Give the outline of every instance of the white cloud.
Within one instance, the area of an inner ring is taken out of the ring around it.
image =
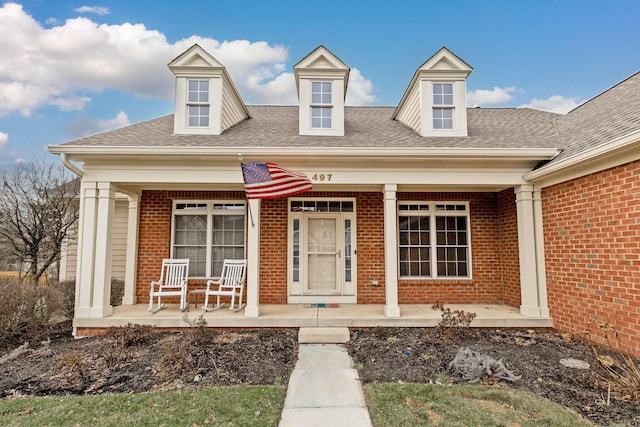
[[[467,93],[467,106],[471,107],[504,104],[513,100],[514,98],[512,94],[518,90],[514,87],[503,88],[495,87],[491,90],[481,89],[473,91]]]
[[[4,41],[0,54],[0,117],[13,113],[29,116],[37,109],[51,106],[64,110],[82,110],[95,94],[108,89],[131,93],[139,97],[172,100],[174,92],[174,79],[166,64],[192,45],[198,43],[224,64],[247,103],[291,104],[298,102],[291,72],[287,72],[288,51],[284,46],[272,45],[264,41],[254,42],[243,40],[221,41],[196,35],[170,44],[163,33],[145,28],[143,24],[124,23],[120,25],[98,24],[85,17],[69,19],[62,24],[46,28],[23,10],[22,5],[7,3],[0,7],[0,40]],[[354,71],[356,78],[352,82],[354,102],[368,103],[372,99],[370,82]]]
[[[527,104],[518,106],[518,108],[530,108],[563,114],[564,114],[572,110],[584,102],[585,101],[580,101],[576,98],[566,98],[559,95],[555,95],[543,100],[534,99]]]
[[[0,149],[1,149],[7,145],[8,145],[9,141],[9,136],[7,133],[1,132],[0,133]]]
[[[371,81],[363,77],[359,70],[353,67],[350,72],[346,99],[345,102],[348,105],[367,105],[376,102],[377,98],[372,92],[373,90],[373,85]]]
[[[74,10],[75,12],[82,13],[91,13],[99,15],[106,15],[110,14],[110,12],[109,8],[105,7],[95,6],[82,6],[75,9]]]
[[[130,124],[129,118],[125,112],[119,111],[114,118],[104,120],[84,117],[76,118],[65,125],[65,128],[72,138],[78,138],[126,126]]]

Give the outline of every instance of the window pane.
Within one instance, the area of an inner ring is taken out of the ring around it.
[[[317,128],[331,128],[331,119],[332,109],[329,107],[311,107],[312,118],[312,127]]]
[[[433,83],[433,105],[445,105],[449,106],[453,105],[453,84],[449,83]]]
[[[311,91],[311,104],[332,104],[332,82],[312,82]]]
[[[209,127],[209,106],[191,105],[188,108],[188,113],[189,115],[188,120],[189,126],[200,127]]]
[[[399,270],[401,276],[423,277],[427,277],[431,276],[429,258],[430,247],[429,232],[430,225],[428,216],[418,215],[414,216],[399,216],[399,253],[400,259]],[[413,207],[415,205],[405,205]]]
[[[453,129],[453,108],[433,108],[433,129]]]

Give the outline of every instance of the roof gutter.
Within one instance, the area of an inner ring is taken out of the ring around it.
[[[80,177],[82,177],[84,172],[82,169],[75,165],[69,160],[68,155],[66,152],[61,152],[60,151],[59,156],[64,166]]]
[[[50,152],[68,156],[78,157],[102,155],[131,156],[139,155],[144,156],[152,155],[157,156],[208,156],[236,158],[240,151],[246,157],[265,157],[271,155],[276,155],[284,157],[344,157],[373,158],[410,157],[414,159],[444,159],[448,158],[463,159],[511,159],[550,160],[558,154],[560,150],[553,148],[478,148],[474,149],[466,148],[412,148],[400,149],[391,147],[355,149],[348,147],[331,147],[329,152],[327,147],[306,147],[300,151],[292,151],[290,147],[214,147],[186,147],[182,146],[162,147],[114,146],[54,146],[49,148]]]

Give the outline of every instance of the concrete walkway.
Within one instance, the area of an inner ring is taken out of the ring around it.
[[[290,378],[287,393],[279,427],[299,427],[328,426],[371,427],[372,425],[365,402],[357,371],[353,367],[353,363],[344,346],[333,344],[301,344],[299,348],[299,358]]]

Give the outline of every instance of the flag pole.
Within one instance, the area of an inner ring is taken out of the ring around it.
[[[255,223],[253,217],[250,203],[248,197],[247,200],[247,207],[249,214],[252,227],[255,227]],[[241,153],[239,153],[238,156],[241,168],[241,172],[243,175],[243,183],[244,181],[244,174],[242,170],[243,157]],[[245,198],[246,196],[246,190],[245,192]]]

